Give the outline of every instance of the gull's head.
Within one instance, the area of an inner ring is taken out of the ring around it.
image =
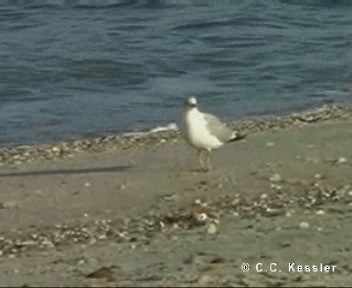
[[[189,97],[186,101],[186,107],[189,109],[197,107],[197,101],[195,97],[193,96]]]

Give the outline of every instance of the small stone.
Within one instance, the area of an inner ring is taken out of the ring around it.
[[[265,215],[268,216],[274,216],[281,215],[283,212],[283,210],[278,208],[267,208],[265,211]]]
[[[275,173],[269,178],[271,182],[281,182],[282,180],[282,178],[280,174],[279,173]]]
[[[207,228],[206,233],[207,231],[207,234],[213,235],[217,233],[218,231],[217,226],[215,224],[211,223],[210,223]]]
[[[87,182],[85,183],[84,184],[85,187],[90,187],[91,185],[91,183],[89,182]]]
[[[339,157],[337,160],[337,164],[345,164],[347,161],[347,159],[343,157]]]
[[[53,152],[57,152],[61,150],[57,147],[55,145],[52,149]]]
[[[127,189],[127,185],[128,184],[124,183],[120,185],[119,189],[122,190],[126,190]]]
[[[91,278],[104,280],[108,282],[110,282],[114,280],[113,273],[110,267],[102,267],[87,275],[86,274],[86,278]]]
[[[198,213],[194,216],[196,216],[196,220],[200,222],[202,222],[206,221],[208,217],[206,213]]]
[[[43,239],[45,240],[41,242],[41,244],[46,246],[50,248],[54,248],[55,246],[55,244],[51,241],[48,239]]]
[[[282,186],[281,185],[271,184],[271,188],[281,191],[279,190],[282,190]]]
[[[322,175],[320,174],[315,174],[314,177],[316,179],[322,179]]]
[[[18,245],[21,246],[29,246],[36,245],[37,243],[36,241],[32,240],[26,240],[28,241],[19,242]]]
[[[272,147],[276,144],[272,142],[271,142],[267,142],[266,145],[268,147]]]
[[[309,156],[305,157],[305,161],[308,162],[312,163],[319,164],[320,160],[319,162],[319,159],[312,157],[307,157]]]
[[[201,203],[203,202],[199,199],[196,199],[194,202],[194,204],[199,205],[203,204]]]
[[[93,236],[91,239],[90,237],[89,244],[89,245],[93,245],[97,243],[97,241]]]
[[[302,229],[308,229],[310,226],[308,222],[302,222],[299,224],[299,228]]]
[[[81,265],[85,264],[86,261],[84,259],[80,259],[77,263],[77,265]]]
[[[107,238],[108,237],[104,234],[101,234],[96,237],[100,240],[106,240]]]
[[[37,189],[33,191],[35,192],[33,193],[40,195],[44,195],[43,191],[39,189]]]
[[[318,210],[318,212],[317,210],[315,214],[318,215],[324,215],[325,213],[325,211],[323,210]]]
[[[203,285],[210,284],[208,283],[214,282],[214,277],[210,275],[205,274],[205,275],[200,276],[197,282],[198,284]]]
[[[2,202],[2,207],[5,209],[12,209],[18,207],[19,207],[18,203],[14,201],[8,201],[3,203]]]

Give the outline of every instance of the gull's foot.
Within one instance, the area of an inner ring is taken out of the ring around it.
[[[205,168],[195,168],[190,171],[193,173],[202,173],[210,171],[209,170]]]
[[[201,173],[210,172],[208,171],[215,169],[212,167],[200,167],[198,168],[192,169],[191,171],[195,173]]]

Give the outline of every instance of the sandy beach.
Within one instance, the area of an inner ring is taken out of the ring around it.
[[[271,287],[290,286],[347,286],[351,285],[352,259],[352,151],[352,111],[333,108],[313,114],[297,114],[279,118],[237,123],[237,128],[247,133],[246,139],[226,145],[212,154],[213,170],[203,173],[194,171],[198,164],[196,154],[175,132],[145,137],[141,140],[125,141],[96,141],[79,149],[73,144],[47,145],[43,148],[24,147],[0,152],[0,286],[176,286],[267,286]],[[49,149],[54,156],[49,157],[45,149]]]

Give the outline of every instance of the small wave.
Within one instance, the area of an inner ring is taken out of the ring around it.
[[[149,130],[145,131],[133,132],[122,133],[122,137],[127,136],[144,136],[161,132],[178,131],[178,129],[176,123],[170,123],[170,124],[163,126],[158,126]]]

